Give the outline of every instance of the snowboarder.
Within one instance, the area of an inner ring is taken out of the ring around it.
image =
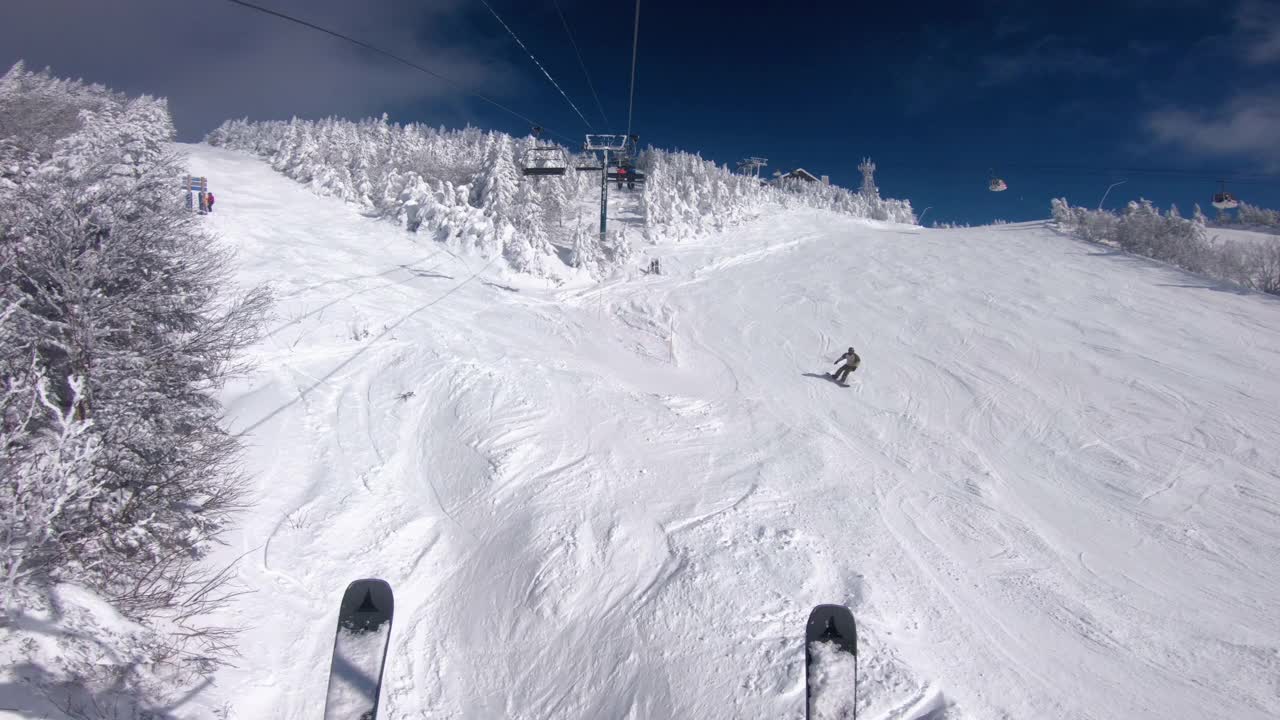
[[[213,193],[209,192],[206,197],[207,208],[207,212],[212,212],[214,204],[215,199]]]
[[[834,364],[846,363],[833,375],[836,382],[841,383],[845,383],[849,374],[856,371],[860,363],[860,358],[855,352],[853,347],[849,347],[847,352],[838,359]]]

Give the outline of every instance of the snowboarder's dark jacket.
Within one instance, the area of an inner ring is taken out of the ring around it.
[[[847,352],[838,359],[834,364],[838,364],[842,362],[846,362],[846,364],[852,371],[857,369],[860,363],[860,358],[856,352]]]

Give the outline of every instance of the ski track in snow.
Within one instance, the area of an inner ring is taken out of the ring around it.
[[[487,259],[454,253],[307,190],[245,155],[187,145],[192,172],[208,176],[220,201],[208,224],[238,250],[244,283],[273,281],[280,299],[271,332],[254,350],[257,372],[224,392],[232,430],[245,433],[257,497],[225,556],[248,552],[238,578],[252,592],[230,608],[228,620],[246,625],[241,660],[197,699],[207,709],[231,703],[233,718],[318,718],[323,703],[338,600],[349,580],[376,575],[393,584],[397,605],[380,711],[387,718],[803,718],[804,622],[812,605],[848,603],[860,623],[861,716],[873,718],[1262,718],[1280,715],[1280,450],[1280,305],[1274,298],[1185,287],[1188,275],[1140,259],[1102,254],[1036,224],[914,233],[817,212],[779,211],[721,235],[653,249],[665,272],[556,291],[487,271],[494,286],[471,281]],[[846,390],[819,376],[850,343],[864,358]],[[611,213],[637,218],[634,196],[611,192]]]

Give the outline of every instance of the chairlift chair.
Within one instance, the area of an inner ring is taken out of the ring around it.
[[[1234,209],[1239,208],[1239,201],[1230,193],[1225,190],[1225,182],[1221,182],[1220,192],[1213,194],[1212,205],[1216,208],[1221,210]]]
[[[629,137],[624,135],[608,134],[588,134],[582,150],[593,152],[598,151],[607,151],[617,153],[625,150],[629,141]]]
[[[526,164],[522,169],[522,175],[527,176],[563,176],[566,172],[566,164],[563,150],[556,147],[535,147],[529,149],[529,154],[526,158]]]
[[[1006,182],[995,174],[994,169],[989,169],[989,180],[988,189],[992,192],[1002,192],[1008,189],[1008,186]]]
[[[567,157],[563,149],[554,145],[540,145],[540,138],[543,131],[542,127],[535,127],[531,130],[534,137],[534,147],[530,148],[521,172],[525,176],[561,176],[565,174],[567,167]]]
[[[628,187],[633,189],[636,184],[644,184],[646,179],[645,174],[636,168],[634,162],[629,158],[623,158],[615,165],[611,165],[607,172],[607,180],[618,182],[620,187],[625,182]]]
[[[621,167],[609,171],[607,175],[608,180],[616,182],[620,188],[625,184],[630,189],[634,189],[637,184],[643,185],[646,179],[644,174],[632,168],[626,167]]]

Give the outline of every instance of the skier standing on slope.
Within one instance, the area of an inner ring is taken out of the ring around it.
[[[838,359],[834,364],[846,363],[834,374],[834,379],[838,382],[842,383],[846,382],[848,375],[855,371],[858,367],[860,363],[860,358],[855,352],[853,347],[849,347],[847,352]]]

